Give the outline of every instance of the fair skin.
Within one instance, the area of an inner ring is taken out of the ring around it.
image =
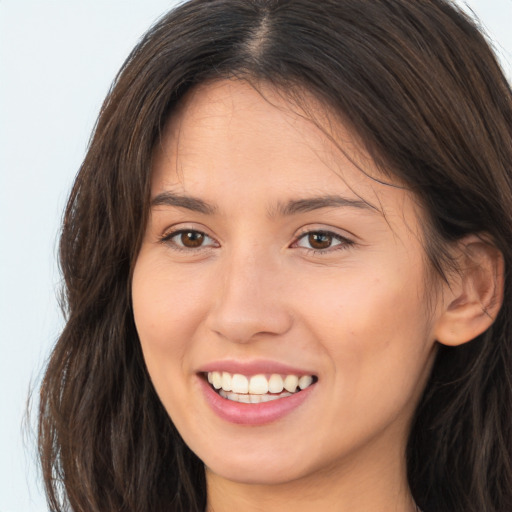
[[[198,87],[190,93],[168,125],[154,156],[151,214],[133,276],[133,304],[135,320],[149,374],[162,403],[187,444],[205,464],[208,490],[208,509],[216,512],[293,510],[410,512],[416,510],[407,485],[404,454],[411,419],[434,360],[436,341],[448,335],[458,344],[483,327],[483,320],[470,332],[456,333],[456,319],[465,328],[451,305],[463,303],[464,284],[435,282],[427,269],[421,226],[425,219],[412,194],[403,188],[384,185],[363,174],[353,161],[363,161],[365,174],[382,178],[348,132],[338,125],[332,135],[352,158],[348,159],[316,125],[294,111],[288,102],[269,87],[264,87],[265,98],[244,81],[222,81]],[[207,372],[246,368],[249,379],[257,368],[268,378],[278,364],[283,377],[293,371],[314,377],[308,389],[277,400],[279,413],[272,417],[249,411],[265,411],[264,404],[237,404],[220,396],[206,381]],[[280,407],[298,397],[297,405]]]

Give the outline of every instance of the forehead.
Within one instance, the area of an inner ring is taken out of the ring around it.
[[[197,195],[207,200],[244,200],[247,207],[264,198],[266,210],[281,200],[342,193],[345,197],[362,200],[386,216],[392,213],[413,213],[416,209],[413,195],[395,183],[385,184],[390,179],[382,175],[356,138],[338,121],[333,120],[326,109],[313,96],[303,95],[304,102],[299,106],[288,97],[270,86],[254,87],[243,80],[224,80],[195,87],[185,98],[167,123],[161,141],[155,148],[152,187],[152,196],[167,191]]]

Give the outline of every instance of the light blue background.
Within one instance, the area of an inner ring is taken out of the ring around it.
[[[0,512],[44,512],[46,508],[36,467],[33,427],[21,427],[30,385],[36,389],[45,359],[61,328],[62,322],[56,298],[59,284],[56,250],[60,219],[73,178],[84,156],[89,137],[102,101],[115,74],[142,33],[163,13],[178,2],[170,0],[0,0],[0,358]],[[512,79],[512,0],[472,0],[467,3],[477,14],[494,41],[508,75]]]

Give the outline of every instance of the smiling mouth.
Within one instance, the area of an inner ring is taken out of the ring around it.
[[[291,374],[287,375],[273,374],[269,375],[261,374],[247,376],[240,374],[232,374],[228,372],[213,371],[203,374],[209,383],[212,389],[222,397],[228,400],[244,403],[261,403],[279,399],[291,396],[309,387],[317,382],[318,378],[313,375],[295,375]]]

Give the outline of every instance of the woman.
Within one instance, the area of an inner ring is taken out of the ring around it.
[[[511,376],[512,150],[512,98],[510,89],[483,37],[467,17],[444,0],[323,1],[303,0],[192,0],[167,15],[152,28],[128,58],[102,108],[92,142],[73,189],[64,220],[60,255],[66,285],[67,323],[49,363],[41,393],[40,450],[50,509],[63,510],[62,500],[75,511],[271,510],[475,512],[512,510]]]

